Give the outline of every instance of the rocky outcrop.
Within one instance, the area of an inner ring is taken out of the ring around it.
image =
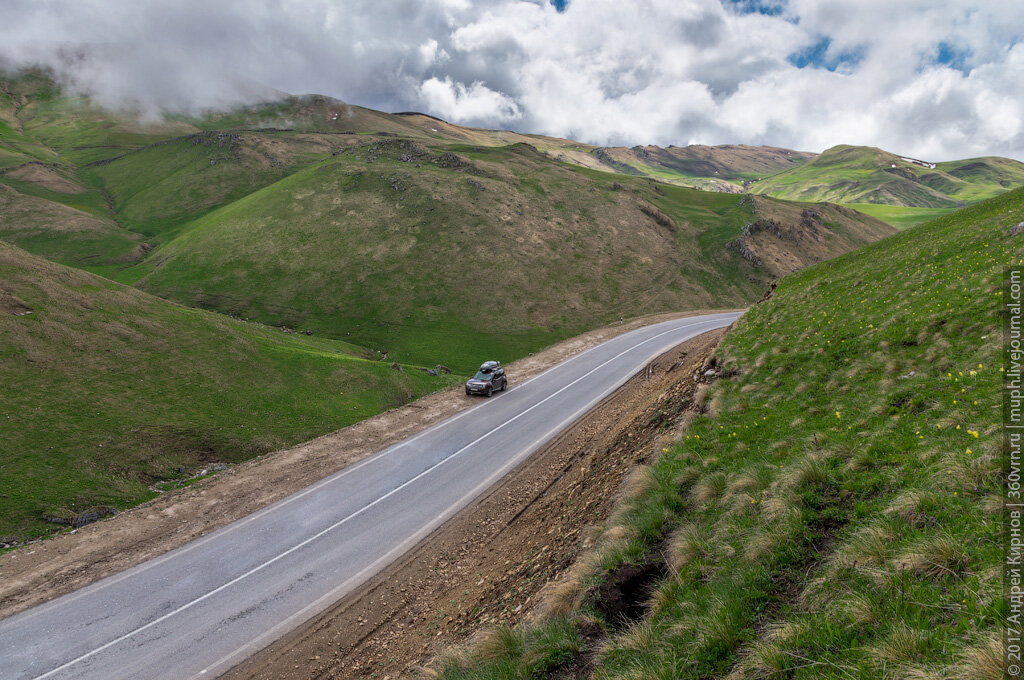
[[[667,229],[671,232],[675,232],[677,228],[673,220],[658,208],[651,204],[644,201],[639,206],[642,213],[654,220],[657,224]]]
[[[759,267],[763,266],[763,262],[749,247],[745,239],[741,237],[727,243],[725,247],[730,250],[738,252],[741,256],[755,267]]]

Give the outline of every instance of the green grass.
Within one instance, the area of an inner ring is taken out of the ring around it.
[[[424,163],[412,177],[407,164],[390,157],[367,163],[363,158],[343,158],[306,169],[211,213],[184,228],[181,235],[153,255],[158,264],[139,281],[149,291],[248,317],[308,328],[418,361],[450,363],[468,371],[484,355],[519,356],[582,329],[556,317],[541,325],[510,306],[509,294],[526,301],[526,291],[507,288],[510,279],[520,287],[527,273],[515,270],[522,264],[512,253],[496,258],[489,243],[508,243],[482,205],[496,200],[469,185],[467,173]],[[566,288],[566,276],[547,266],[543,275],[554,290]],[[549,260],[555,254],[546,248],[539,256]],[[399,178],[401,190],[392,189],[392,177]],[[553,308],[547,295],[541,302]]]
[[[94,216],[104,218],[110,215],[103,197],[99,192],[87,190],[77,193],[66,193],[55,191],[37,183],[21,180],[8,176],[0,175],[0,182],[24,195],[37,197],[67,206]]]
[[[286,176],[297,169],[328,157],[340,144],[328,136],[259,132],[210,133],[177,138],[134,151],[108,163],[86,168],[84,174],[108,192],[118,215],[129,228],[152,239],[169,240],[186,223],[218,207],[243,197]]]
[[[1024,182],[1024,173],[1019,162],[1011,159],[999,157],[982,157],[937,163],[937,170],[963,181],[957,196],[960,200],[975,201],[997,195]]]
[[[138,236],[122,228],[99,208],[92,194],[61,196],[58,202],[52,194],[56,193],[22,182],[0,177],[0,238],[44,257],[69,265],[81,267],[99,266],[116,267],[117,263],[131,261],[133,251],[141,241]]]
[[[879,204],[863,203],[850,203],[849,206],[883,221],[901,230],[948,214],[954,210],[953,208],[920,208]]]
[[[50,98],[32,98],[19,114],[26,135],[60,154],[62,159],[79,167],[87,163],[109,158],[195,130],[191,126],[162,122],[144,123],[133,120],[134,116],[108,112],[96,106],[88,98],[58,96]]]
[[[627,564],[665,563],[669,576],[653,582],[646,617],[622,630],[613,626],[591,597],[583,597],[545,647],[551,651],[573,646],[581,626],[605,626],[605,641],[584,646],[566,665],[592,657],[594,678],[783,678],[800,679],[953,678],[991,680],[1002,677],[999,632],[1004,618],[1001,560],[1001,267],[1023,261],[1021,237],[1010,237],[1008,228],[1024,219],[1024,190],[1017,190],[913,228],[835,260],[785,277],[770,300],[749,310],[717,351],[725,376],[700,397],[709,408],[647,472],[643,490],[621,507],[581,586],[595,589]],[[541,677],[521,645],[464,655],[449,662],[440,677]],[[529,640],[536,629],[529,625],[515,634]]]
[[[154,496],[148,486],[163,479],[184,477],[211,462],[235,462],[319,436],[458,381],[458,376],[431,377],[409,365],[400,373],[386,361],[364,360],[365,350],[343,342],[300,335],[173,304],[99,277],[50,263],[0,242],[0,276],[4,290],[33,312],[23,316],[11,315],[11,296],[0,297],[0,370],[5,384],[0,397],[0,539],[27,539],[55,529],[41,519],[45,515],[68,517],[97,506],[127,507]]]
[[[473,663],[464,656],[452,655],[442,660],[442,676],[450,680],[502,680],[510,678],[519,679],[548,677],[573,661],[584,648],[584,641],[573,620],[556,617],[527,630],[518,630],[505,626],[492,630],[487,638],[476,650],[476,659],[484,663]]]

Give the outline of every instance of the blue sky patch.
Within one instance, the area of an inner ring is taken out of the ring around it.
[[[738,14],[751,14],[755,13],[770,16],[778,16],[784,11],[786,4],[786,0],[722,0],[723,5],[727,10],[731,10]]]
[[[967,63],[972,54],[971,50],[958,48],[947,42],[939,42],[937,49],[937,53],[935,59],[935,63],[940,64],[959,71],[965,74],[970,73],[970,69]]]
[[[831,45],[831,39],[827,36],[821,38],[818,42],[804,49],[787,56],[787,60],[798,68],[822,68],[833,72],[841,68],[848,68],[856,66],[863,58],[864,54],[863,48],[857,48],[837,53],[828,51]]]
[[[569,0],[550,0],[550,4],[555,8],[557,12],[561,13],[565,11],[569,3]]]

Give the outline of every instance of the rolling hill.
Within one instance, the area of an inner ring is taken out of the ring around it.
[[[141,122],[133,116],[99,110],[86,99],[64,97],[44,72],[30,71],[0,79],[0,183],[115,221],[128,229],[116,234],[118,253],[112,258],[91,244],[96,234],[80,234],[65,254],[51,244],[51,256],[65,256],[61,261],[97,267],[120,264],[132,252],[156,230],[173,229],[189,217],[199,216],[195,208],[213,208],[285,175],[351,142],[345,136],[395,136],[433,146],[457,145],[497,147],[526,142],[555,161],[625,175],[650,177],[666,183],[728,193],[753,192],[791,200],[828,201],[848,205],[902,228],[1024,183],[1024,163],[993,157],[930,164],[865,147],[834,147],[821,155],[778,148],[737,145],[601,147],[546,136],[457,126],[420,113],[386,114],[317,95],[283,96],[279,101],[196,117],[173,116],[159,121]],[[216,170],[200,180],[196,169],[182,166],[204,154],[180,154],[182,144],[219,148],[222,153],[204,157]],[[186,192],[184,205],[174,207],[176,195],[148,185],[153,179]],[[222,160],[249,156],[248,176],[239,168],[224,168]],[[169,161],[177,177],[167,177],[160,164]],[[124,187],[112,175],[129,173]],[[34,251],[41,239],[23,241]],[[20,233],[0,234],[19,243]],[[104,170],[107,164],[123,160],[116,169]]]
[[[193,305],[340,337],[427,366],[440,362],[468,371],[483,353],[511,357],[622,316],[683,308],[736,306],[756,297],[773,277],[889,234],[890,227],[853,211],[822,204],[798,204],[655,185],[645,179],[624,178],[554,162],[529,144],[502,147],[430,146],[399,138],[377,138],[340,150],[331,159],[309,166],[181,227],[177,235],[122,275],[146,291]]]
[[[70,521],[76,515],[106,506],[120,508],[154,496],[149,486],[164,479],[186,478],[203,465],[234,462],[316,437],[455,382],[454,376],[432,377],[416,369],[400,371],[348,343],[292,333],[177,305],[98,276],[50,262],[0,241],[0,371],[4,384],[0,400],[3,441],[0,445],[0,543],[44,533],[56,526],[43,521],[44,516]]]
[[[62,263],[82,267],[170,299],[271,324],[300,328],[385,351],[403,360],[470,370],[482,354],[513,358],[580,331],[635,313],[744,304],[759,297],[765,284],[778,275],[856,247],[892,232],[884,224],[855,212],[822,204],[797,205],[770,199],[702,192],[610,172],[592,149],[567,140],[455,126],[419,113],[385,114],[319,96],[284,97],[280,101],[197,117],[177,117],[149,123],[98,109],[85,99],[64,97],[43,74],[29,72],[2,84],[12,136],[0,135],[0,147],[25,155],[0,174],[0,238]],[[795,164],[786,150],[731,147],[668,150],[664,162],[714,167],[731,177]],[[586,157],[593,168],[557,158],[566,152]]]
[[[961,206],[989,198],[1024,184],[1024,163],[1001,157],[987,157],[935,163],[904,157],[871,147],[838,146],[817,154],[775,148],[727,145],[711,147],[694,145],[685,147],[621,147],[578,149],[561,153],[550,147],[548,153],[567,161],[622,174],[652,177],[664,182],[714,191],[734,193],[747,192],[798,201],[827,201],[852,207],[901,228],[946,214]]]
[[[870,203],[923,208],[951,208],[990,197],[1024,184],[1024,164],[1004,158],[990,157],[940,163],[932,163],[902,157],[871,147],[838,146],[827,150],[806,164],[753,184],[750,189],[759,193],[796,200],[827,200],[844,203]]]

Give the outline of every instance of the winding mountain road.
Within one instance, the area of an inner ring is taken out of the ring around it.
[[[213,678],[342,597],[414,545],[664,351],[696,335],[730,324],[739,313],[725,313],[672,320],[626,333],[579,354],[525,382],[499,394],[245,518],[160,557],[0,622],[0,676],[3,680]]]

